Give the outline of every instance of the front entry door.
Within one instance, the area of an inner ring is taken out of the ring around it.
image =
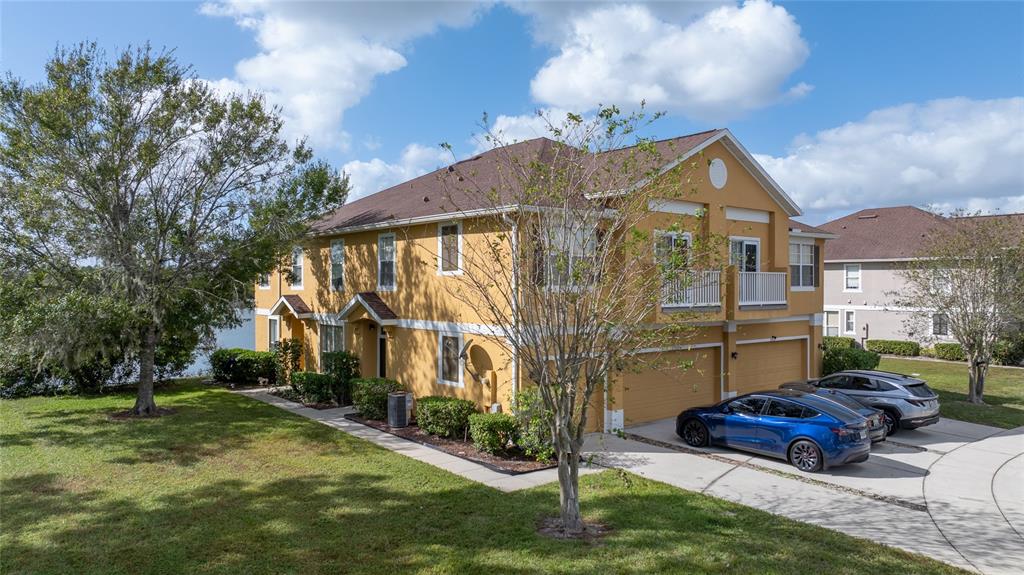
[[[381,378],[387,377],[386,372],[387,344],[387,335],[383,327],[379,331],[377,355],[377,375]]]

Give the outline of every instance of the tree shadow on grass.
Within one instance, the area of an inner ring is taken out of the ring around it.
[[[448,573],[698,573],[702,572],[793,573],[836,571],[855,573],[914,572],[915,564],[902,554],[721,501],[637,478],[624,481],[611,472],[584,479],[584,509],[589,518],[613,526],[614,532],[598,543],[555,541],[536,534],[537,520],[557,510],[557,491],[552,487],[507,494],[473,483],[441,477],[435,471],[414,479],[366,472],[309,475],[259,483],[243,478],[224,480],[143,501],[116,491],[81,490],[48,473],[14,478],[4,485],[4,571],[42,573],[369,573],[443,572]],[[412,462],[410,470],[429,471],[424,465]],[[917,570],[935,569],[937,564],[916,565]]]
[[[168,388],[159,398],[161,406],[175,408],[174,414],[161,417],[115,420],[109,416],[135,400],[132,395],[112,395],[99,398],[73,399],[68,403],[74,406],[57,409],[41,404],[39,409],[24,406],[18,415],[26,421],[18,430],[0,430],[0,447],[57,446],[74,449],[96,450],[107,455],[110,462],[124,464],[164,462],[180,466],[191,466],[207,458],[244,448],[268,432],[282,433],[301,438],[308,449],[321,453],[338,452],[342,444],[330,440],[331,430],[308,425],[304,419],[271,406],[240,397],[221,389],[204,388],[196,383]],[[366,444],[348,443],[345,449],[359,449]]]

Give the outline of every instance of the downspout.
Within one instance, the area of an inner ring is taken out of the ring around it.
[[[512,310],[515,329],[519,329],[519,311],[518,307],[519,289],[519,268],[518,263],[519,234],[518,223],[513,220],[512,225],[513,270],[513,293]],[[517,396],[519,388],[519,360],[518,347],[517,343],[513,343],[512,358],[512,393],[513,399]],[[513,337],[519,332],[514,331]]]

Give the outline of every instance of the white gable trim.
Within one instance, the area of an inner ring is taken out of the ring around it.
[[[391,326],[396,325],[398,320],[394,319],[381,319],[376,313],[371,306],[369,306],[360,294],[356,294],[342,309],[338,314],[338,317],[344,319],[356,305],[362,306],[374,321],[380,325],[385,326]]]
[[[311,313],[307,313],[301,314],[296,312],[291,306],[286,299],[282,296],[278,300],[270,309],[268,315],[280,315],[282,308],[286,309],[295,317],[301,319],[306,319],[315,316]]]

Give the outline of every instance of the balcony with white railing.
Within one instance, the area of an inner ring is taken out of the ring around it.
[[[739,272],[739,306],[771,306],[787,304],[787,272]]]
[[[717,307],[721,305],[721,272],[718,270],[685,271],[676,278],[666,283],[663,289],[662,308],[700,308]]]

